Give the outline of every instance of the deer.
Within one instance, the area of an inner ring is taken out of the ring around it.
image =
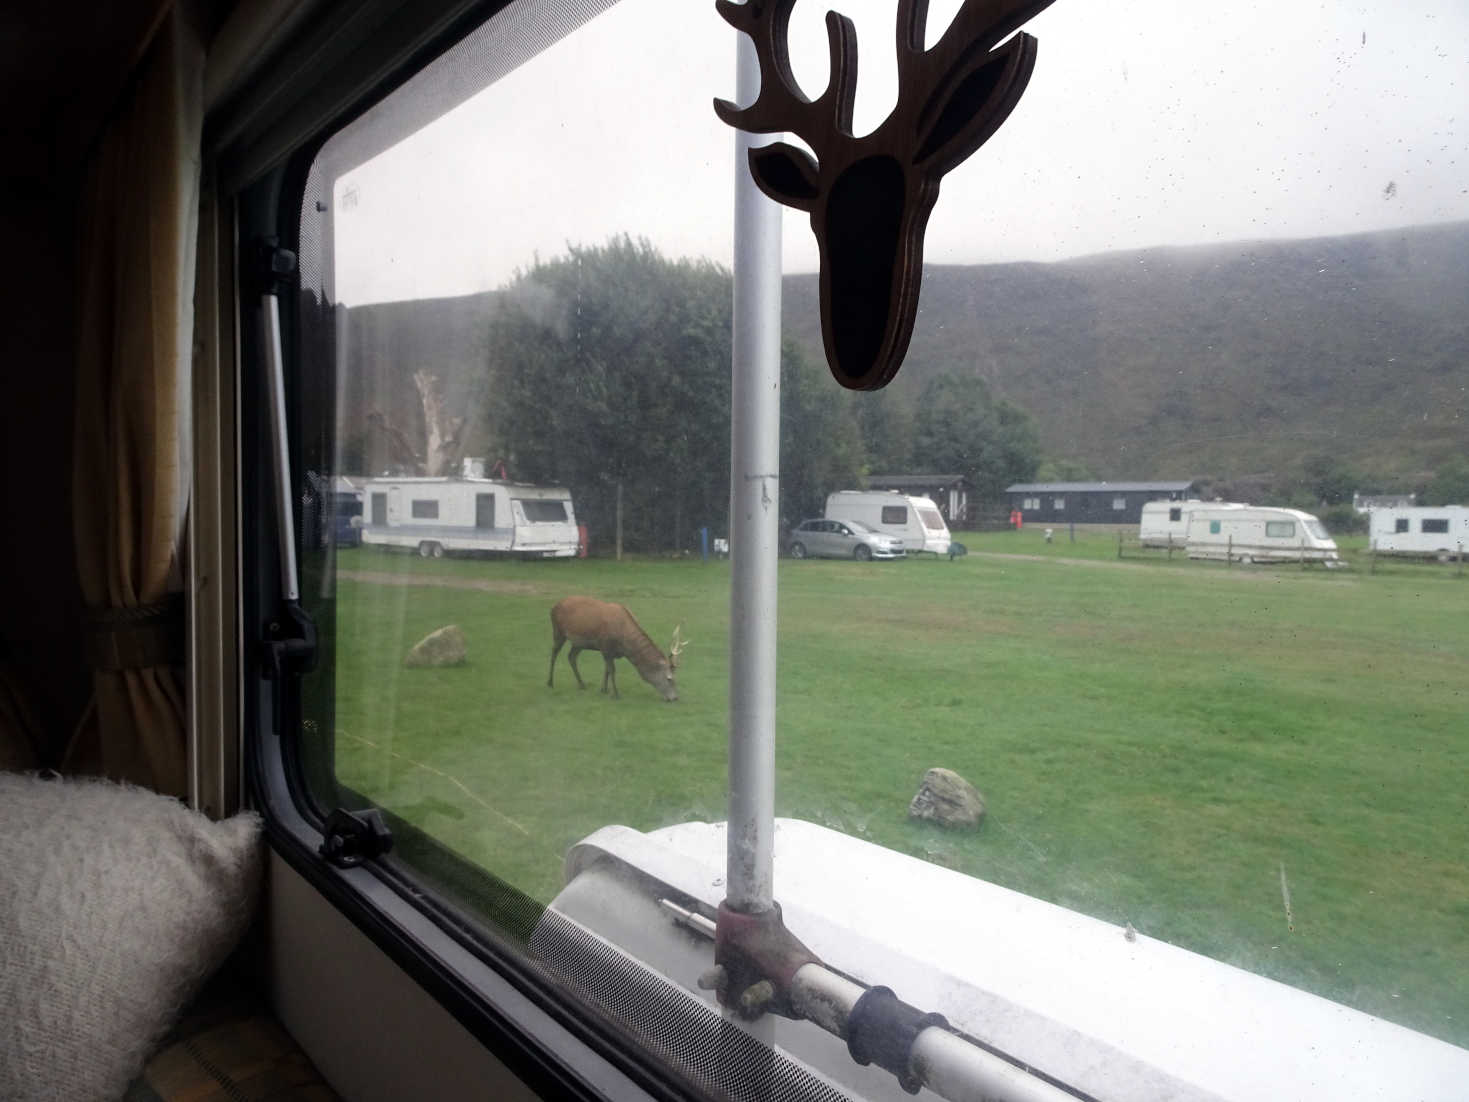
[[[817,157],[782,141],[748,149],[748,166],[757,185],[770,199],[809,213],[820,254],[820,300],[824,347],[832,374],[845,388],[871,391],[885,386],[900,368],[911,337],[919,296],[924,231],[939,192],[940,177],[978,149],[1007,119],[1027,86],[1036,58],[1036,39],[1022,32],[1004,40],[1053,0],[966,0],[934,47],[924,50],[928,0],[899,0],[896,15],[898,102],[875,131],[859,139],[851,132],[857,77],[857,45],[853,21],[838,12],[826,13],[831,75],[825,91],[813,101],[803,94],[791,70],[787,36],[793,0],[717,0],[716,8],[727,23],[751,37],[759,63],[760,92],[747,108],[716,98],[713,109],[724,123],[754,134],[790,132],[807,143]]]
[[[669,703],[679,700],[674,676],[680,654],[690,641],[683,639],[681,625],[676,627],[669,652],[665,655],[640,626],[625,606],[585,596],[569,596],[557,602],[550,611],[553,638],[547,685],[554,689],[554,668],[562,646],[570,641],[568,660],[580,689],[587,688],[577,668],[577,657],[582,650],[599,650],[604,660],[603,694],[608,693],[609,685],[614,699],[620,699],[615,680],[615,659],[624,657],[631,662],[644,680]]]

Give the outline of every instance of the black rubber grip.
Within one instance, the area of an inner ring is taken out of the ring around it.
[[[875,1064],[894,1074],[905,1091],[915,1095],[923,1084],[910,1070],[912,1044],[920,1032],[932,1026],[948,1028],[947,1020],[941,1014],[924,1012],[899,1000],[889,987],[875,986],[868,989],[857,1001],[850,1012],[847,1023],[848,1050],[859,1065]]]

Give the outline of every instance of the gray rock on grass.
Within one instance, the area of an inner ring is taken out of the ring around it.
[[[464,633],[457,625],[448,625],[431,633],[412,647],[404,658],[404,666],[408,668],[443,667],[462,665],[467,661],[467,643]]]
[[[909,818],[934,821],[943,826],[966,829],[978,829],[985,813],[985,804],[981,795],[974,786],[957,773],[946,768],[936,767],[926,771],[920,787],[909,806]]]

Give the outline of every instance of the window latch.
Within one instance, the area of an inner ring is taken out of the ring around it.
[[[328,816],[319,853],[335,866],[343,868],[354,867],[390,851],[393,843],[393,837],[379,810],[371,809],[355,812],[338,807]]]

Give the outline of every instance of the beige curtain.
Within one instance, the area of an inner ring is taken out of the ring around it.
[[[160,25],[88,165],[82,197],[79,270],[78,373],[73,485],[77,564],[90,619],[95,701],[68,748],[66,768],[126,779],[178,797],[187,795],[187,716],[183,672],[183,547],[190,474],[190,390],[194,276],[202,111],[203,44],[185,5],[176,4]]]

